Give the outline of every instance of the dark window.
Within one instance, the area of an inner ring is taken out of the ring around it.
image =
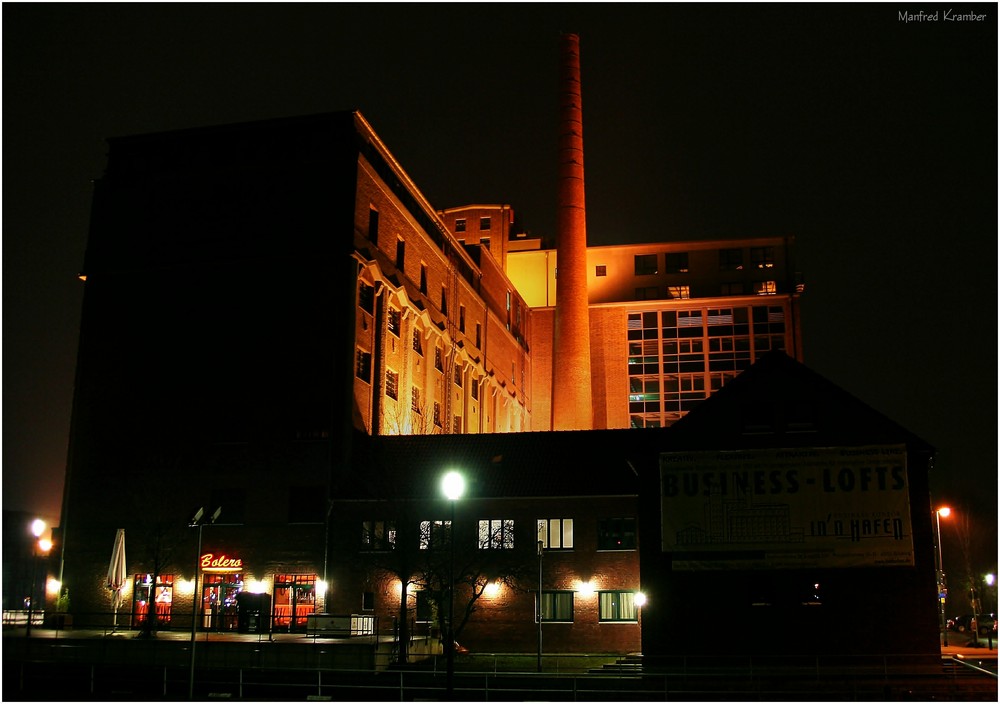
[[[390,308],[388,312],[387,321],[387,327],[390,332],[398,338],[400,334],[401,324],[401,311]]]
[[[626,518],[607,518],[598,520],[598,550],[631,550],[636,548],[636,521],[634,517]]]
[[[396,530],[393,522],[378,520],[362,521],[362,531],[361,535],[362,549],[371,550],[385,551],[394,549],[396,542]]]
[[[379,218],[379,212],[375,209],[371,207],[369,214],[368,233],[368,237],[370,241],[377,244],[378,240]]]
[[[596,265],[596,277],[603,277],[607,275],[607,269],[606,265]]]
[[[481,348],[481,324],[476,322],[476,327],[475,340],[477,348]]]
[[[479,384],[476,380],[472,380],[470,386],[471,396],[473,400],[479,400]]]
[[[373,611],[375,607],[375,596],[374,592],[367,591],[362,593],[362,611]]]
[[[441,300],[440,309],[443,314],[447,315],[448,310],[447,299],[447,292],[445,287],[442,287],[441,294]]]
[[[393,399],[398,399],[398,373],[387,369],[386,371],[385,392],[387,396]]]
[[[635,288],[635,300],[655,300],[659,298],[659,289],[655,286],[651,286],[647,287],[639,287]]]
[[[423,356],[422,345],[422,335],[420,330],[413,330],[413,349],[418,355]]]
[[[368,283],[361,282],[359,286],[359,306],[371,315],[374,311],[374,287],[367,284]]]
[[[290,523],[323,523],[326,515],[326,487],[319,485],[314,486],[294,486],[290,487],[288,521]]]
[[[402,271],[405,271],[405,241],[399,238],[396,245],[396,259],[395,264],[397,268]]]
[[[465,306],[460,304],[459,313],[459,328],[460,332],[465,333]]]
[[[371,353],[358,348],[356,356],[356,376],[363,381],[370,383],[371,377]]]
[[[210,506],[213,512],[217,507],[222,509],[215,524],[241,524],[245,523],[246,490],[242,488],[221,488],[212,490],[210,498]]]
[[[744,295],[744,286],[742,282],[730,282],[721,284],[720,290],[720,294],[724,296],[731,295]]]
[[[482,248],[488,251],[490,250],[491,242],[491,237],[481,237],[480,240],[480,244]]]
[[[454,382],[456,386],[461,387],[463,386],[463,379],[462,368],[460,364],[456,363],[454,369]]]
[[[462,430],[462,423],[461,416],[453,416],[453,434],[461,434]]]
[[[574,619],[574,593],[570,591],[562,591],[558,592],[542,592],[541,597],[541,616],[543,621],[551,621],[572,622]]]
[[[743,270],[743,250],[739,248],[728,248],[719,250],[719,268],[723,271]]]
[[[435,368],[439,371],[443,371],[442,351],[440,346],[436,346],[435,349],[435,360],[434,358]]]
[[[421,264],[420,273],[420,292],[426,295],[428,290],[427,273],[427,267],[425,264]]]
[[[689,271],[688,256],[688,252],[679,252],[677,253],[667,253],[665,256],[665,269],[666,273],[686,273]]]
[[[433,405],[433,422],[435,426],[440,427],[442,426],[441,417],[441,411],[440,402],[435,401]]]
[[[650,275],[658,273],[657,264],[657,254],[648,254],[646,255],[635,255],[634,259],[635,265],[635,275]]]
[[[466,232],[466,219],[462,218],[463,219],[456,219],[455,224],[455,228],[456,232]]]
[[[420,394],[420,388],[413,386],[415,387],[411,387],[411,407],[412,411],[418,414],[422,414],[422,410]]]
[[[480,218],[480,230],[491,230],[491,217],[486,216]]]
[[[416,622],[433,622],[435,615],[435,600],[432,592],[425,590],[418,590],[415,595],[416,607]]]

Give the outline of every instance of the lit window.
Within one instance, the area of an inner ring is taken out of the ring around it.
[[[761,281],[759,282],[754,282],[754,293],[757,295],[775,295],[777,292],[776,281]]]
[[[760,269],[769,269],[774,267],[774,246],[766,247],[752,247],[750,251],[751,253],[751,263],[753,268]]]
[[[574,593],[570,591],[561,591],[559,592],[542,592],[541,597],[541,613],[542,621],[572,622],[574,619]]]
[[[624,518],[607,518],[598,520],[598,550],[633,550],[637,547],[636,534],[636,520],[633,516]]]
[[[691,297],[690,292],[690,287],[686,285],[682,286],[667,286],[668,299],[688,299]]]
[[[626,591],[602,591],[598,593],[599,599],[599,621],[637,621],[637,610],[635,605],[634,592]]]
[[[546,549],[573,549],[573,518],[556,518],[554,519],[537,519],[537,532],[538,538]]]
[[[420,523],[419,536],[419,547],[424,550],[433,549],[440,549],[447,546],[450,541],[451,521],[441,520],[435,521],[423,521]]]
[[[490,519],[479,521],[479,549],[514,549],[514,523],[512,519]]]
[[[386,369],[385,391],[386,395],[394,400],[398,398],[398,372]]]
[[[646,255],[635,255],[634,259],[635,275],[650,275],[658,273],[657,264],[657,254],[648,254]]]
[[[382,551],[394,549],[396,542],[396,531],[393,523],[385,521],[362,521],[362,549],[371,550],[378,550]]]

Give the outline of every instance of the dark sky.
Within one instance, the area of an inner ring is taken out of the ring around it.
[[[387,4],[3,4],[3,10],[3,507],[36,511],[57,523],[66,451],[83,285],[74,278],[83,264],[93,180],[103,174],[106,137],[346,109],[360,109],[436,208],[479,202],[512,204],[524,228],[540,237],[554,234],[557,42],[560,30],[581,35],[588,230],[591,244],[793,234],[807,287],[803,302],[805,363],[939,448],[932,484],[936,498],[961,507],[995,539],[997,506],[997,5],[812,4],[808,5]],[[899,12],[940,11],[937,22],[902,22]],[[948,10],[986,14],[980,22],[945,21]]]

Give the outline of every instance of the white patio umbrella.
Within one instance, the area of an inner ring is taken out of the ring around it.
[[[112,604],[114,612],[113,629],[117,629],[117,610],[122,601],[122,590],[126,581],[126,575],[125,534],[124,529],[118,529],[115,540],[106,582],[107,588],[112,591]]]

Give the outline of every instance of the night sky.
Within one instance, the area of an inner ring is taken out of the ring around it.
[[[784,5],[540,5],[4,4],[3,10],[3,507],[37,512],[57,524],[66,458],[83,286],[78,280],[88,231],[93,181],[104,171],[107,137],[359,108],[436,209],[472,203],[510,203],[529,234],[551,238],[555,228],[558,32],[581,35],[588,234],[591,245],[728,237],[794,235],[806,287],[803,303],[805,364],[937,447],[933,498],[958,508],[997,545],[997,25],[995,4],[919,5],[840,4]],[[901,22],[899,12],[939,12],[938,21]],[[981,22],[946,21],[947,10],[986,14]]]

